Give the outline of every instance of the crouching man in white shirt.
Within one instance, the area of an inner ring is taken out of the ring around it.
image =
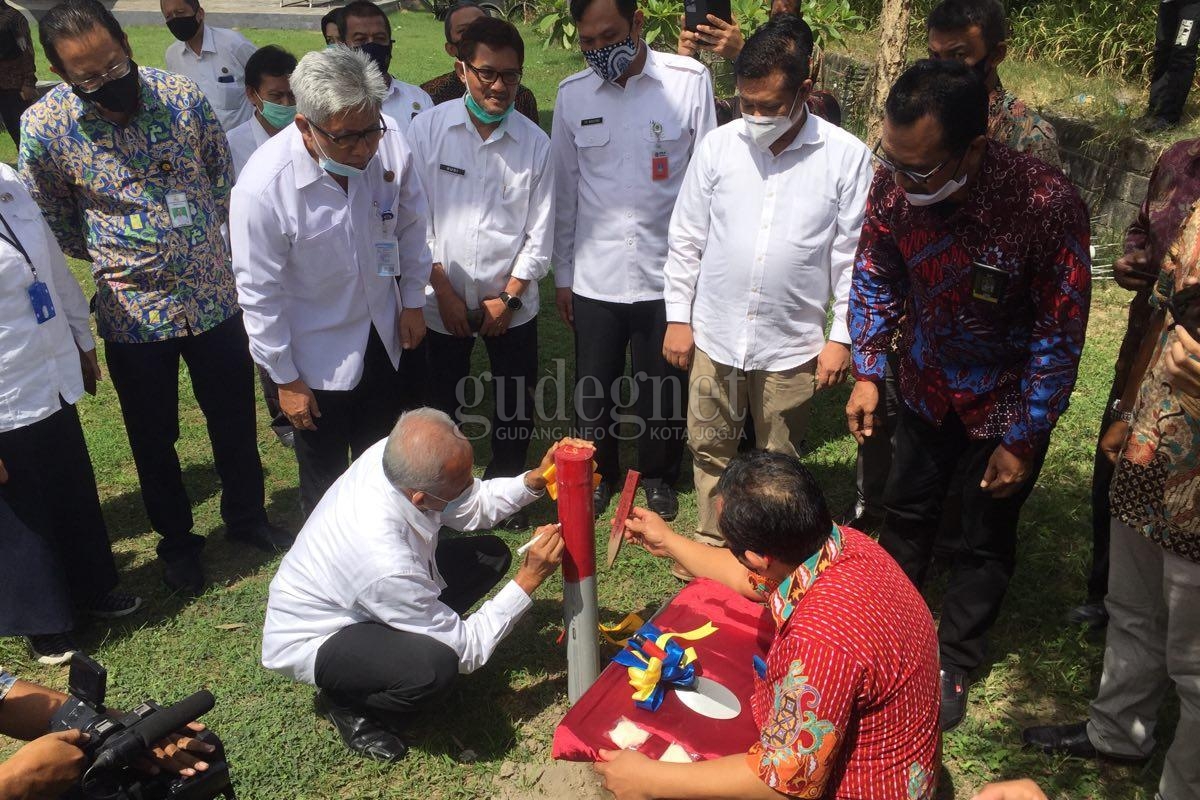
[[[702,141],[689,166],[670,223],[665,278],[666,330],[662,355],[674,368],[689,369],[688,445],[693,456],[700,541],[722,546],[715,506],[716,483],[736,451],[747,413],[753,415],[757,447],[796,457],[805,436],[811,398],[816,390],[837,385],[846,376],[850,355],[846,314],[853,263],[872,175],[871,156],[865,145],[852,135],[806,111],[813,33],[802,19],[790,15],[773,18],[748,39],[734,67],[743,118],[720,128]],[[833,322],[826,340],[827,307],[832,304]]]
[[[538,467],[520,476],[481,481],[472,477],[472,448],[446,413],[423,407],[403,414],[387,439],[373,446],[332,486],[308,520],[271,584],[262,650],[263,666],[317,687],[317,709],[334,723],[350,751],[389,763],[403,757],[408,748],[397,733],[411,714],[444,692],[457,676],[481,667],[531,604],[531,595],[560,565],[564,545],[557,525],[544,526],[513,579],[466,620],[461,616],[504,577],[512,559],[506,544],[494,535],[460,536],[439,542],[438,531],[443,525],[461,531],[488,528],[534,501],[545,489],[544,471],[553,463],[554,444]]]

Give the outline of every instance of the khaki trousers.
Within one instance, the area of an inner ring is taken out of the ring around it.
[[[698,512],[697,540],[716,546],[725,544],[718,530],[715,506],[715,490],[721,474],[736,453],[747,413],[751,414],[754,421],[757,448],[798,456],[805,436],[812,398],[816,385],[816,358],[790,370],[775,372],[763,370],[741,370],[715,362],[700,349],[696,348],[689,374],[688,443],[693,458],[695,487]]]

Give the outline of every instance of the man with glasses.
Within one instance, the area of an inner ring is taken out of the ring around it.
[[[96,282],[95,315],[111,379],[118,394],[150,524],[163,537],[157,549],[170,588],[196,595],[205,584],[199,557],[205,538],[192,533],[193,519],[177,453],[179,361],[184,360],[207,427],[222,488],[221,513],[229,538],[272,550],[290,545],[291,535],[268,524],[264,503],[263,473],[258,453],[252,367],[221,226],[226,221],[232,176],[226,138],[207,100],[189,78],[135,65],[126,37],[112,14],[97,0],[70,0],[51,9],[39,24],[39,35],[53,71],[64,80],[23,115],[20,172],[66,254],[90,261]]]
[[[449,10],[444,18],[445,52],[457,61],[460,59],[458,49],[463,31],[469,26],[486,15],[475,0],[461,0]],[[436,105],[463,98],[467,90],[467,86],[459,76],[457,68],[445,74],[429,80],[421,85],[421,89],[427,92]],[[538,125],[540,121],[536,99],[531,91],[522,84],[518,84],[514,102],[514,109]]]
[[[679,476],[686,435],[686,374],[666,361],[661,350],[666,327],[663,270],[667,257],[667,226],[692,154],[716,123],[711,84],[707,70],[693,59],[651,50],[642,38],[644,17],[635,0],[571,0],[570,10],[588,68],[565,79],[559,86],[552,131],[555,184],[555,239],[553,260],[559,316],[575,331],[576,380],[575,411],[580,435],[597,442],[596,461],[602,480],[593,494],[596,516],[603,514],[622,479],[619,454],[622,421],[629,420],[637,442],[637,462],[650,509],[672,520],[679,509],[674,487]],[[620,413],[628,350],[631,366],[630,415]]]
[[[958,62],[925,60],[906,70],[890,91],[877,157],[881,165],[872,185],[851,288],[849,317],[856,382],[846,408],[850,431],[858,442],[886,434],[880,427],[880,388],[888,352],[898,351],[898,377],[902,399],[880,541],[919,588],[924,582],[948,484],[956,471],[963,474],[962,547],[951,566],[940,619],[942,729],[950,730],[965,716],[969,673],[984,661],[987,632],[996,619],[1015,564],[1017,517],[1037,478],[1054,425],[1066,407],[1075,382],[1087,318],[1090,291],[1088,214],[1075,189],[1058,169],[987,138],[987,91],[976,72]]]
[[[423,310],[431,260],[426,242],[426,201],[402,138],[393,144],[404,161],[386,168],[375,155],[386,130],[380,108],[387,90],[381,73],[365,54],[338,47],[305,54],[290,77],[297,108],[296,121],[262,146],[248,164],[234,189],[230,228],[234,269],[252,356],[278,386],[280,407],[294,426],[302,510],[307,516],[350,461],[387,433],[400,410],[398,364],[401,351],[415,348],[424,336]]]
[[[285,558],[271,584],[262,643],[262,665],[295,680],[317,686],[317,711],[333,722],[347,748],[364,757],[389,763],[403,758],[409,748],[401,736],[413,713],[432,706],[458,676],[482,667],[532,603],[531,595],[558,567],[565,547],[558,525],[544,525],[512,579],[467,618],[465,613],[502,580],[512,562],[508,546],[495,535],[438,537],[442,526],[458,531],[485,529],[541,497],[557,444],[551,446],[537,467],[518,476],[482,481],[472,478],[472,447],[445,413],[425,407],[402,415],[388,436],[365,452],[335,484],[303,530],[295,550]]]
[[[244,75],[248,59],[258,48],[239,32],[205,24],[205,13],[198,0],[160,0],[160,9],[169,30],[177,41],[168,46],[165,55],[167,71],[188,76],[198,84],[216,113],[225,130],[230,131],[250,118],[254,109],[245,94]]]
[[[522,473],[533,426],[533,393],[538,363],[537,315],[539,310],[538,281],[549,272],[553,229],[553,179],[550,166],[550,140],[537,125],[514,111],[525,47],[517,29],[506,21],[481,16],[461,33],[456,70],[467,89],[464,100],[439,106],[415,119],[407,136],[430,207],[429,241],[434,261],[426,313],[433,405],[461,419],[468,396],[462,385],[470,374],[475,336],[480,335],[488,353],[494,404],[491,426],[492,457],[484,478]],[[521,511],[508,524],[523,528],[527,523]]]
[[[339,24],[341,43],[366,54],[378,67],[384,78],[387,90],[382,109],[385,115],[395,120],[399,133],[405,134],[412,119],[419,113],[432,107],[434,103],[423,89],[395,78],[389,72],[394,41],[391,34],[391,25],[386,13],[377,5],[369,0],[354,0],[342,9]]]

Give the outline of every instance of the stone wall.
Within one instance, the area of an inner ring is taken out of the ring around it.
[[[1163,146],[1134,137],[1114,138],[1105,136],[1088,121],[1045,114],[1057,131],[1065,173],[1075,183],[1088,206],[1092,217],[1099,225],[1121,232],[1134,217],[1146,193],[1149,175]],[[866,105],[869,101],[874,66],[841,53],[828,53],[825,58],[820,79],[821,86],[834,92],[841,103],[846,126],[860,135],[865,128]]]

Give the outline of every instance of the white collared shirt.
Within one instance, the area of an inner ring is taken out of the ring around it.
[[[667,230],[671,212],[696,145],[716,126],[712,86],[706,68],[694,59],[649,50],[643,72],[630,78],[624,88],[600,79],[590,68],[565,79],[559,86],[551,135],[555,180],[555,237],[553,260],[556,287],[571,287],[575,293],[594,299],[626,303],[662,299],[662,268],[667,256]],[[665,154],[667,177],[653,180],[653,158],[659,153]]]
[[[370,621],[430,637],[451,647],[458,656],[460,673],[469,673],[482,666],[532,603],[527,593],[511,580],[465,620],[438,599],[446,584],[436,567],[435,554],[441,525],[458,531],[485,530],[541,496],[528,490],[522,476],[475,482],[468,495],[441,513],[422,512],[386,479],[381,465],[386,439],[372,446],[331,486],[308,519],[271,582],[263,635],[262,664],[301,682],[314,683],[316,654],[325,640],[349,625]]]
[[[298,129],[292,124],[261,146],[248,163],[233,191],[230,220],[234,272],[252,357],[280,385],[300,378],[310,389],[351,390],[360,380],[370,327],[373,323],[394,365],[399,360],[398,298],[406,308],[423,308],[431,264],[426,239],[427,205],[406,144],[398,143],[404,164],[388,179],[378,157],[371,159],[364,174],[348,179],[348,195],[308,152]],[[375,241],[390,239],[398,242],[401,278],[398,292],[395,278],[377,275]]]
[[[226,134],[232,161],[235,182],[242,171],[250,157],[260,146],[270,139],[271,135],[267,131],[253,112],[250,118]]]
[[[510,113],[486,141],[481,138],[461,100],[435,107],[414,119],[407,136],[430,207],[429,243],[434,263],[441,263],[456,293],[470,309],[479,308],[484,299],[497,297],[511,277],[531,281],[522,297],[522,307],[512,317],[510,328],[531,321],[539,311],[538,281],[548,273],[552,243],[553,181],[550,163],[550,140],[540,128],[519,113]],[[426,324],[436,332],[447,333],[431,288],[427,291]]]
[[[0,164],[0,211],[37,270],[38,279],[47,285],[56,316],[38,325],[28,291],[34,282],[33,270],[17,248],[0,238],[0,433],[21,428],[50,417],[61,408],[60,398],[73,404],[84,394],[79,352],[96,349],[89,325],[87,302],[42,214],[14,170],[6,164]],[[7,240],[10,232],[0,224],[0,231]]]
[[[744,370],[784,371],[798,366],[818,355],[825,342],[826,309],[832,300],[833,320],[829,340],[849,344],[846,316],[853,262],[873,172],[869,149],[851,134],[811,114],[791,144],[776,157],[754,145],[742,119],[725,125],[702,142],[689,169],[670,223],[670,254],[665,265],[667,322],[691,322],[697,346],[718,363]]]
[[[169,45],[165,54],[166,67],[168,71],[187,76],[197,83],[208,100],[225,131],[229,132],[247,120],[253,113],[253,107],[245,96],[244,72],[246,63],[257,47],[239,32],[204,24],[204,32],[200,55],[195,54],[184,42],[176,41]]]
[[[412,121],[416,115],[435,107],[429,94],[419,87],[402,81],[392,76],[387,95],[382,103],[382,113],[392,118],[397,124],[396,129],[402,134],[407,134]]]

